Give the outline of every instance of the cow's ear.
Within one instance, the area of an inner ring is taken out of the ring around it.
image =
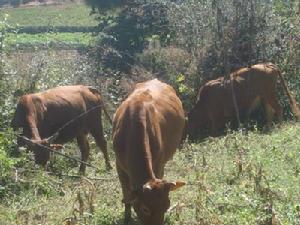
[[[167,185],[169,189],[169,191],[174,191],[185,185],[186,183],[182,181],[178,181],[174,182],[171,182],[167,183]]]

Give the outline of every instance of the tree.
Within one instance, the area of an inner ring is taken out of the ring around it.
[[[105,1],[92,1],[86,0],[87,4],[93,7],[93,13],[97,13],[99,16],[99,28],[98,32],[100,49],[96,52],[100,53],[97,57],[103,60],[107,66],[111,68],[116,64],[120,70],[128,70],[129,65],[134,64],[135,54],[142,51],[144,49],[147,38],[151,38],[153,36],[158,36],[161,41],[165,42],[168,33],[170,32],[166,15],[167,9],[166,5],[157,1],[151,1],[147,2],[138,0],[126,1],[117,0],[109,2]],[[109,52],[108,56],[104,55]]]
[[[85,0],[86,4],[90,6],[95,10],[104,11],[112,8],[121,7],[126,5],[131,1],[121,0],[108,0],[110,1],[104,0]]]

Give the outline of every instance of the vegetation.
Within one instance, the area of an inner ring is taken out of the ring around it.
[[[12,8],[0,8],[0,20],[4,20],[4,16],[9,27],[7,38],[5,39],[5,43],[14,49],[34,49],[39,48],[43,49],[51,47],[52,48],[64,49],[85,48],[93,44],[92,31],[97,24],[95,19],[90,14],[90,8],[83,4],[72,4],[67,4],[51,6],[28,7]]]
[[[165,0],[155,0],[146,2],[138,0],[132,1],[114,1],[107,8],[104,1],[87,1],[94,6],[94,13],[99,16],[99,40],[95,48],[99,47],[91,58],[98,58],[98,70],[108,74],[121,74],[119,78],[127,82],[144,80],[148,75],[134,75],[149,72],[171,84],[176,87],[188,111],[193,103],[199,87],[208,80],[213,79],[221,75],[226,76],[236,69],[260,62],[271,61],[280,67],[296,95],[299,96],[298,79],[299,69],[297,60],[299,56],[299,44],[296,40],[300,27],[298,18],[299,4],[293,0],[288,1],[284,4],[280,1],[212,1],[191,1],[177,2]],[[286,99],[281,92],[281,101],[285,108],[285,118],[292,118]],[[184,62],[181,61],[183,57],[176,57],[179,52],[184,56]],[[116,9],[118,13],[111,14],[112,9]],[[183,78],[178,85],[178,76]],[[183,67],[173,65],[183,65]]]
[[[222,1],[216,0],[194,1],[190,0],[182,1],[154,0],[111,1],[88,1],[93,10],[84,5],[66,5],[31,8],[0,9],[0,217],[0,224],[62,224],[69,225],[84,224],[121,225],[123,221],[123,206],[121,202],[121,191],[115,170],[107,174],[102,155],[95,152],[96,146],[91,139],[91,163],[99,169],[88,168],[86,177],[77,177],[78,163],[57,155],[51,160],[49,173],[33,164],[32,153],[17,148],[15,134],[9,126],[19,95],[40,91],[63,84],[82,84],[93,85],[100,89],[111,114],[131,89],[133,83],[156,77],[169,83],[177,90],[187,111],[193,106],[196,92],[203,83],[222,74],[226,75],[238,67],[262,61],[272,61],[279,66],[296,98],[300,99],[299,67],[300,45],[299,2],[294,0],[282,1],[276,0]],[[165,177],[169,180],[185,180],[188,185],[172,195],[171,206],[166,219],[167,225],[218,224],[300,225],[300,168],[299,139],[300,125],[296,122],[287,121],[267,133],[262,132],[256,124],[247,136],[239,131],[229,131],[226,136],[184,143],[167,165]],[[11,32],[17,25],[22,26],[45,26],[50,28],[61,26],[98,26],[97,34],[54,32],[34,34]],[[63,147],[64,154],[79,157],[76,144],[70,143]],[[287,118],[292,118],[286,98],[279,89],[279,96]],[[105,122],[105,129],[112,161],[114,157],[111,140],[111,126]],[[93,16],[88,16],[92,10]]]
[[[7,22],[13,26],[32,26],[30,27],[39,26],[48,26],[52,27],[59,26],[96,26],[97,24],[93,17],[94,16],[89,16],[90,12],[90,8],[82,4],[67,4],[65,5],[46,6],[32,7],[8,8],[0,8],[0,20],[3,20],[3,15],[8,14]]]
[[[93,45],[94,39],[91,33],[59,33],[48,33],[32,34],[28,34],[24,33],[20,34],[9,33],[6,38],[5,44],[12,48],[27,48],[31,49],[36,48],[43,47],[43,46],[48,48],[52,46],[57,48],[59,48],[55,46],[63,47],[67,47],[71,49],[78,47],[87,47]]]
[[[299,189],[300,175],[299,140],[295,138],[300,131],[300,126],[296,124],[285,124],[267,135],[255,131],[246,136],[238,132],[234,132],[222,138],[209,139],[201,143],[185,143],[182,149],[177,152],[173,160],[168,163],[165,176],[169,179],[177,179],[184,180],[188,183],[184,188],[171,196],[171,209],[167,216],[167,224],[226,224],[230,225],[235,224],[282,224],[297,225],[300,221]],[[104,172],[104,161],[102,156],[93,154],[91,164],[99,166],[102,172],[88,170],[88,179],[73,178],[48,174],[40,170],[30,170],[28,164],[23,168],[19,169],[18,177],[11,175],[15,180],[9,184],[23,190],[16,195],[16,190],[6,191],[6,197],[0,207],[0,220],[2,224],[15,224],[17,220],[19,224],[63,224],[63,222],[71,224],[122,224],[123,212],[123,206],[121,202],[121,191],[115,170],[108,174]],[[60,168],[63,174],[68,173],[69,168],[65,167],[66,159],[60,159],[58,155],[53,163],[56,168],[62,163],[64,166]],[[75,168],[68,174],[72,174],[77,170]]]

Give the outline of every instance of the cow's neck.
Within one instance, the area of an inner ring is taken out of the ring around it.
[[[130,156],[131,158],[130,162],[134,162],[129,165],[130,175],[130,179],[133,187],[136,187],[141,186],[146,183],[150,180],[152,180],[156,178],[152,167],[152,156],[149,143],[144,143],[147,142],[147,138],[146,140],[143,144],[143,145],[138,148],[135,149]]]
[[[157,179],[154,173],[153,162],[151,147],[149,139],[149,135],[145,126],[141,126],[140,128],[133,139],[136,147],[129,152],[131,152],[130,157],[131,158],[130,162],[135,162],[128,165],[130,169],[131,182],[134,187],[143,185],[144,184],[151,180]]]
[[[32,127],[30,128],[31,130],[32,139],[34,140],[41,140],[41,138],[39,134],[38,128],[36,127]]]
[[[28,124],[30,131],[29,131],[31,134],[31,139],[36,140],[41,140],[40,134],[39,133],[38,124],[40,119],[38,115],[40,114],[38,113],[43,113],[38,109],[36,108],[39,106],[37,106],[35,101],[33,101],[33,98],[29,97],[27,99],[27,104],[30,105],[35,106],[28,109],[28,113],[26,116],[26,120]]]
[[[29,128],[30,136],[31,139],[36,140],[41,140],[41,137],[40,137],[38,128],[36,122],[34,122],[35,118],[36,117],[32,116],[31,117],[27,119]]]

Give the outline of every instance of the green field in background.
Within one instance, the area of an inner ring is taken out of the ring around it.
[[[20,45],[24,45],[29,46],[42,45],[46,46],[52,43],[69,45],[77,45],[88,46],[93,44],[94,37],[93,37],[91,33],[51,33],[29,34],[20,34],[8,33],[5,39],[5,44],[9,46],[19,47],[17,46]]]
[[[91,9],[87,6],[83,4],[64,4],[66,5],[44,6],[29,7],[13,8],[4,8],[0,9],[0,20],[4,19],[5,15],[7,15],[7,21],[9,25],[16,26],[78,26],[96,26],[97,22],[92,15],[90,16]]]

